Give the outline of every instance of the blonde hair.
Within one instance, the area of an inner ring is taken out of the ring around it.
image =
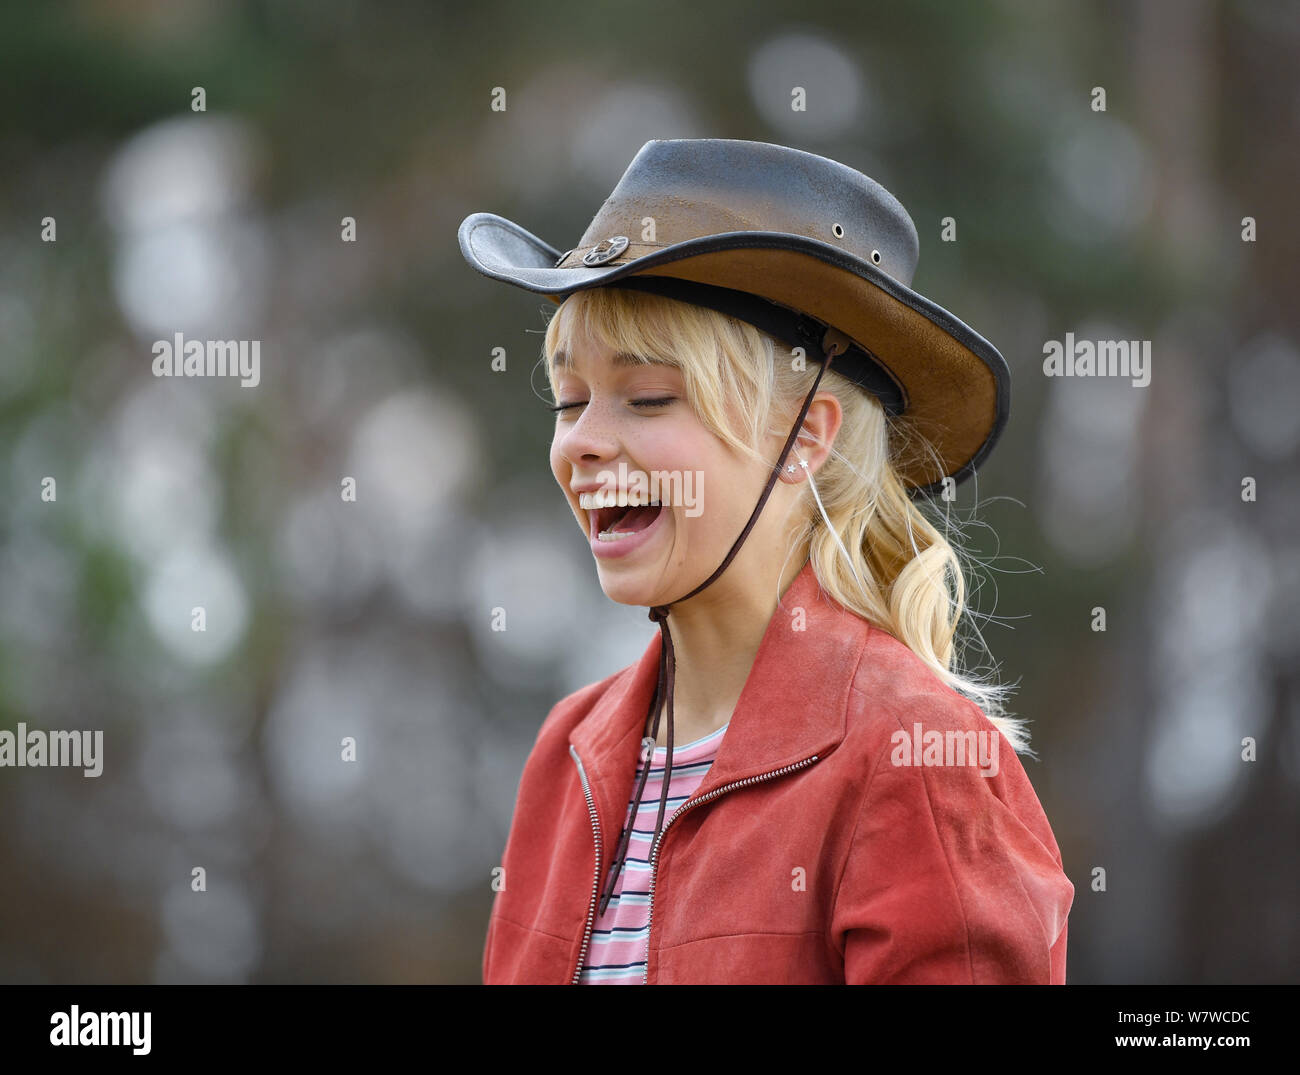
[[[948,539],[926,515],[932,506],[910,498],[896,468],[917,452],[942,475],[932,448],[901,418],[889,419],[876,399],[836,372],[833,361],[818,387],[837,396],[844,415],[830,452],[815,478],[808,471],[809,512],[792,548],[806,547],[820,586],[835,602],[906,644],[940,680],[977,705],[1017,752],[1031,754],[1025,722],[1006,713],[1002,699],[1013,689],[964,666],[966,639],[958,639],[959,627],[971,619],[966,606],[965,551]],[[552,356],[576,337],[597,341],[613,350],[666,362],[681,371],[689,402],[703,425],[728,445],[770,467],[775,462],[756,450],[770,434],[785,440],[820,366],[809,360],[802,370],[776,356],[791,354],[787,347],[748,323],[697,306],[630,289],[605,287],[575,291],[555,312],[546,328],[543,357],[550,380]],[[935,519],[950,528],[949,512]]]

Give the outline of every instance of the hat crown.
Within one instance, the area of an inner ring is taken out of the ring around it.
[[[841,163],[808,152],[767,143],[725,139],[684,139],[646,141],[593,219],[576,247],[565,254],[556,266],[587,265],[618,265],[675,244],[735,232],[785,233],[819,241],[881,271],[905,286],[911,285],[920,251],[915,225],[901,203],[875,180]]]

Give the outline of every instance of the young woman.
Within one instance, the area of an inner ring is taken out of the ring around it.
[[[1067,914],[1074,896],[1055,839],[1015,751],[1028,749],[1024,727],[1001,710],[1001,688],[964,675],[953,663],[965,588],[959,556],[914,499],[953,486],[986,457],[1007,418],[1006,363],[984,339],[910,288],[918,246],[911,218],[879,184],[838,163],[780,146],[725,140],[647,142],[576,248],[563,254],[501,217],[475,213],[460,226],[461,250],[476,269],[561,303],[546,332],[545,359],[556,403],[550,466],[588,543],[603,591],[618,603],[646,606],[661,631],[637,663],[558,702],[542,725],[522,776],[483,959],[485,983],[1064,983]]]

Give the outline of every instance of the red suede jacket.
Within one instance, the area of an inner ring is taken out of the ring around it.
[[[940,682],[904,644],[830,601],[807,563],[771,618],[715,761],[694,795],[668,816],[652,867],[646,982],[668,984],[1065,983],[1067,918],[1074,891],[1047,819],[1017,755],[977,707]],[[589,945],[597,894],[605,878],[630,798],[644,724],[657,679],[660,637],[657,633],[639,662],[558,702],[544,722],[523,771],[486,940],[482,975],[486,984],[576,984]],[[935,743],[972,743],[978,737],[990,749],[979,766]]]

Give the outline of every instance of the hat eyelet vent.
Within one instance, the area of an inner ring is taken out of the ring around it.
[[[842,225],[838,223],[834,223],[832,226],[832,232],[836,238],[843,238],[845,233]]]
[[[878,265],[881,261],[881,256],[879,250],[873,249],[871,253],[871,259],[873,263]]]

